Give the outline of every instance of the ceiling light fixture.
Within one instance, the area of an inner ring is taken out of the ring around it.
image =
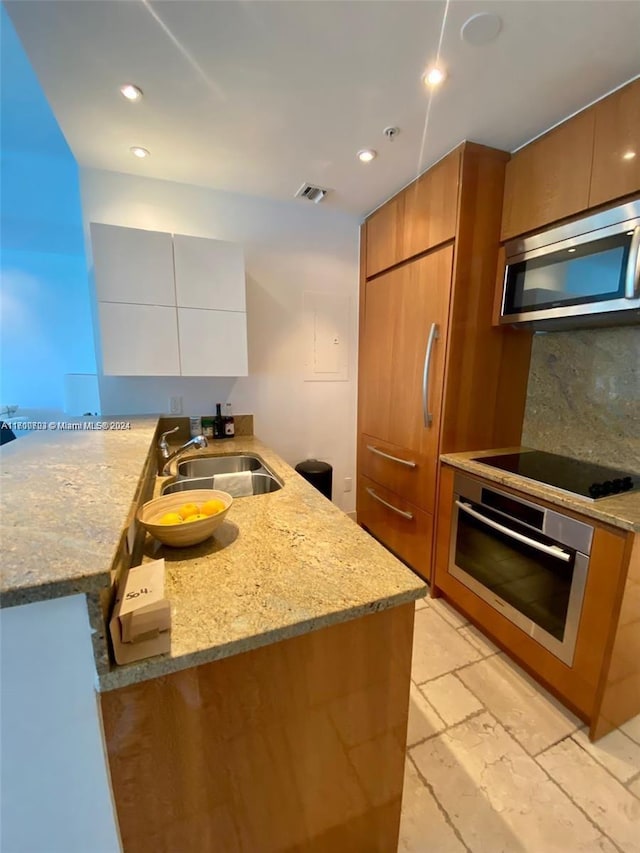
[[[570,248],[566,251],[568,251],[568,253],[575,253],[576,251],[576,249],[574,248]]]
[[[368,163],[372,161],[377,156],[377,152],[372,149],[365,149],[358,151],[357,156],[361,162]]]
[[[424,73],[423,80],[425,84],[433,88],[438,86],[444,81],[446,74],[444,70],[437,66],[433,66]]]
[[[623,154],[623,159],[626,160],[631,160],[635,158],[636,156],[636,152],[634,151],[628,151]]]
[[[130,152],[136,157],[142,159],[146,158],[146,157],[150,156],[150,152],[146,149],[138,146],[134,146],[130,148]]]
[[[123,96],[128,100],[132,102],[138,101],[142,98],[143,94],[142,90],[138,87],[132,84],[128,83],[120,87],[120,91]]]

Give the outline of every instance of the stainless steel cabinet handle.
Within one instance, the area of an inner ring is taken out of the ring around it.
[[[571,555],[567,553],[557,546],[550,546],[546,545],[514,531],[486,517],[468,505],[456,499],[455,504],[462,510],[488,526],[502,533],[507,536],[523,543],[533,548],[568,563],[571,559]]]
[[[417,467],[417,463],[411,460],[405,460],[394,456],[382,451],[375,447],[371,445],[366,445],[367,449],[375,454],[408,467],[413,468]]]
[[[639,294],[640,288],[640,224],[634,230],[630,246],[625,279],[625,298],[630,299],[636,298]]]
[[[366,487],[366,491],[377,501],[382,504],[389,509],[403,517],[410,520],[414,517],[412,513],[401,510],[386,501],[377,495],[371,487]]]
[[[431,427],[433,420],[433,416],[428,409],[429,387],[429,380],[430,366],[434,342],[439,337],[438,324],[432,323],[428,339],[425,355],[423,378],[423,414],[425,427]]]

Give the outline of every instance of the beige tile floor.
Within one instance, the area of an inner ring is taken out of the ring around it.
[[[427,599],[417,603],[406,770],[399,849],[403,853],[589,853],[640,852],[640,716],[594,744],[589,742],[585,726],[442,599]]]

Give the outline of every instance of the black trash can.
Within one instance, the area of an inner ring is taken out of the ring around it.
[[[331,501],[332,495],[332,466],[325,462],[313,459],[309,459],[299,463],[295,466],[295,470],[326,497]]]

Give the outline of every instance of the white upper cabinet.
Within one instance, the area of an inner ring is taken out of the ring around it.
[[[102,368],[105,375],[170,376],[181,375],[178,342],[176,308],[163,306],[131,305],[123,303],[101,303],[99,307],[100,327],[102,346]]]
[[[244,258],[241,246],[223,241],[91,223],[91,232],[102,354],[102,367],[105,375],[172,376],[247,376],[247,344]]]
[[[246,315],[240,312],[178,308],[178,320],[181,360],[181,371],[183,376],[246,376],[248,372],[247,367],[247,348]]]
[[[173,240],[177,306],[188,308],[204,308],[228,311],[246,311],[244,257],[242,247],[238,244],[190,236],[175,235]]]
[[[99,302],[113,302],[175,306],[175,290],[173,266],[172,234],[91,223],[91,235],[97,298]]]

